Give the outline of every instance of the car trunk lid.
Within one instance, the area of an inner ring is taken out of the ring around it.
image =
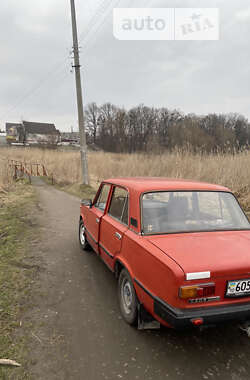
[[[217,232],[208,232],[188,233],[148,236],[148,240],[155,246],[175,261],[183,270],[185,274],[199,272],[211,272],[211,278],[222,277],[229,277],[237,275],[241,276],[247,274],[250,279],[250,231],[219,231]]]

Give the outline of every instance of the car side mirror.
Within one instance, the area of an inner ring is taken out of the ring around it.
[[[91,208],[93,204],[92,205],[92,200],[90,199],[82,199],[81,201],[81,205],[84,206],[90,207]]]

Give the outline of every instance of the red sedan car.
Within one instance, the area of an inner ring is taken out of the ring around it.
[[[165,326],[177,328],[214,324],[228,320],[246,320],[250,318],[250,224],[235,197],[229,189],[221,186],[198,182],[160,178],[119,178],[103,181],[93,201],[85,200],[81,201],[79,232],[80,245],[84,250],[91,247],[114,273],[118,279],[118,291],[121,314],[127,323],[136,325],[141,309]]]

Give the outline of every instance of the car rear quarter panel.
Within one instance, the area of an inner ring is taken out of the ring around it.
[[[173,306],[178,306],[178,290],[180,285],[183,281],[184,275],[182,269],[170,258],[154,247],[143,237],[129,230],[128,230],[124,236],[122,244],[122,248],[120,253],[116,259],[120,261],[128,270],[134,282],[134,285],[140,302],[143,303],[146,309],[153,314],[153,298],[144,290],[138,284],[138,282],[149,292],[154,296],[158,297]]]

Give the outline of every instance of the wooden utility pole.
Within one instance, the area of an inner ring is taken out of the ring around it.
[[[82,95],[81,78],[79,52],[78,41],[76,19],[75,2],[74,0],[70,0],[71,2],[72,29],[73,39],[74,66],[75,70],[76,88],[77,97],[78,117],[80,140],[80,146],[81,158],[82,170],[83,184],[89,185],[89,182],[88,168],[87,153],[86,135],[85,130],[84,119],[83,104]]]

